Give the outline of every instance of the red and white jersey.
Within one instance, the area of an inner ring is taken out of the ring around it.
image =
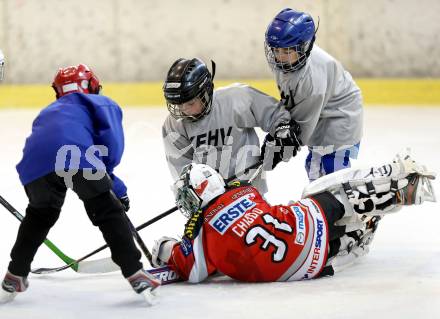
[[[252,186],[242,186],[228,191],[217,199],[198,216],[194,216],[187,224],[182,241],[174,246],[169,264],[183,279],[194,283],[202,281],[211,274],[217,271],[237,280],[251,282],[288,281],[314,278],[319,275],[326,262],[328,248],[328,226],[323,213],[317,202],[311,198],[301,200],[289,206],[278,205],[271,207]]]

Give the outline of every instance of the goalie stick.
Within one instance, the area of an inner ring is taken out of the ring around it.
[[[39,268],[31,270],[32,273],[37,274],[47,274],[59,272],[69,268],[77,269],[75,271],[79,273],[105,273],[119,270],[119,268],[109,257],[96,260],[88,261],[84,260],[94,255],[107,248],[109,245],[104,245],[78,259],[73,261],[67,265],[53,268]],[[259,160],[259,161],[233,176],[225,180],[226,183],[231,182],[239,176],[247,173],[253,169],[257,169],[247,181],[251,182],[259,175],[262,169],[263,160]],[[177,205],[156,216],[144,223],[134,228],[137,232],[158,221],[178,210]],[[147,258],[151,264],[151,259]]]
[[[165,285],[173,283],[182,281],[182,280],[175,271],[166,266],[156,268],[147,270],[150,274],[152,274],[158,278],[161,282],[162,285]]]
[[[78,265],[74,263],[74,259],[73,259],[69,257],[65,254],[54,244],[48,239],[47,238],[44,240],[44,244],[62,260],[67,264],[71,266],[68,266],[73,269],[75,271],[77,271],[78,267]],[[13,215],[21,222],[24,218],[24,216],[20,213],[8,202],[1,196],[0,197],[0,203]]]

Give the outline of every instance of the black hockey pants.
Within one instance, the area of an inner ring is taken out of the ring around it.
[[[323,192],[312,196],[311,197],[317,201],[320,205],[326,218],[329,230],[329,250],[327,258],[335,256],[339,251],[341,245],[340,238],[345,235],[346,231],[346,226],[336,226],[335,222],[342,218],[344,216],[345,210],[343,204],[338,201],[330,192]],[[319,277],[333,275],[334,273],[333,269],[330,265],[330,267],[325,267],[321,273]]]
[[[142,268],[140,260],[141,254],[134,243],[128,223],[125,217],[123,207],[112,191],[112,183],[108,175],[99,180],[87,180],[83,176],[81,169],[72,179],[73,185],[73,190],[83,202],[88,215],[93,224],[99,228],[111,251],[113,261],[120,266],[125,278]],[[30,271],[30,265],[39,247],[45,239],[50,229],[57,221],[66,196],[67,188],[63,178],[55,173],[50,173],[24,186],[29,201],[25,216],[19,228],[17,238],[11,252],[11,261],[8,268],[11,273],[21,276],[27,276]]]

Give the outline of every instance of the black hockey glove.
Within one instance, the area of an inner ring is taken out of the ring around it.
[[[119,199],[121,203],[124,208],[125,212],[128,212],[130,208],[130,201],[127,194],[125,195],[120,198]]]
[[[299,138],[300,132],[300,127],[297,122],[291,119],[290,123],[281,124],[276,128],[274,136],[267,134],[263,143],[261,150],[261,159],[263,159],[263,170],[272,170],[282,161],[288,162],[292,157],[296,156],[301,146],[301,142]]]

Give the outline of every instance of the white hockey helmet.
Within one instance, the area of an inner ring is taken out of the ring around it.
[[[225,183],[222,177],[218,172],[208,165],[191,163],[183,167],[179,180],[175,184],[175,188],[177,189],[176,204],[179,209],[185,217],[190,218],[192,214],[204,207],[212,200],[225,192]]]
[[[4,63],[5,65],[4,55],[2,51],[0,49],[0,81],[2,81],[4,77]]]

